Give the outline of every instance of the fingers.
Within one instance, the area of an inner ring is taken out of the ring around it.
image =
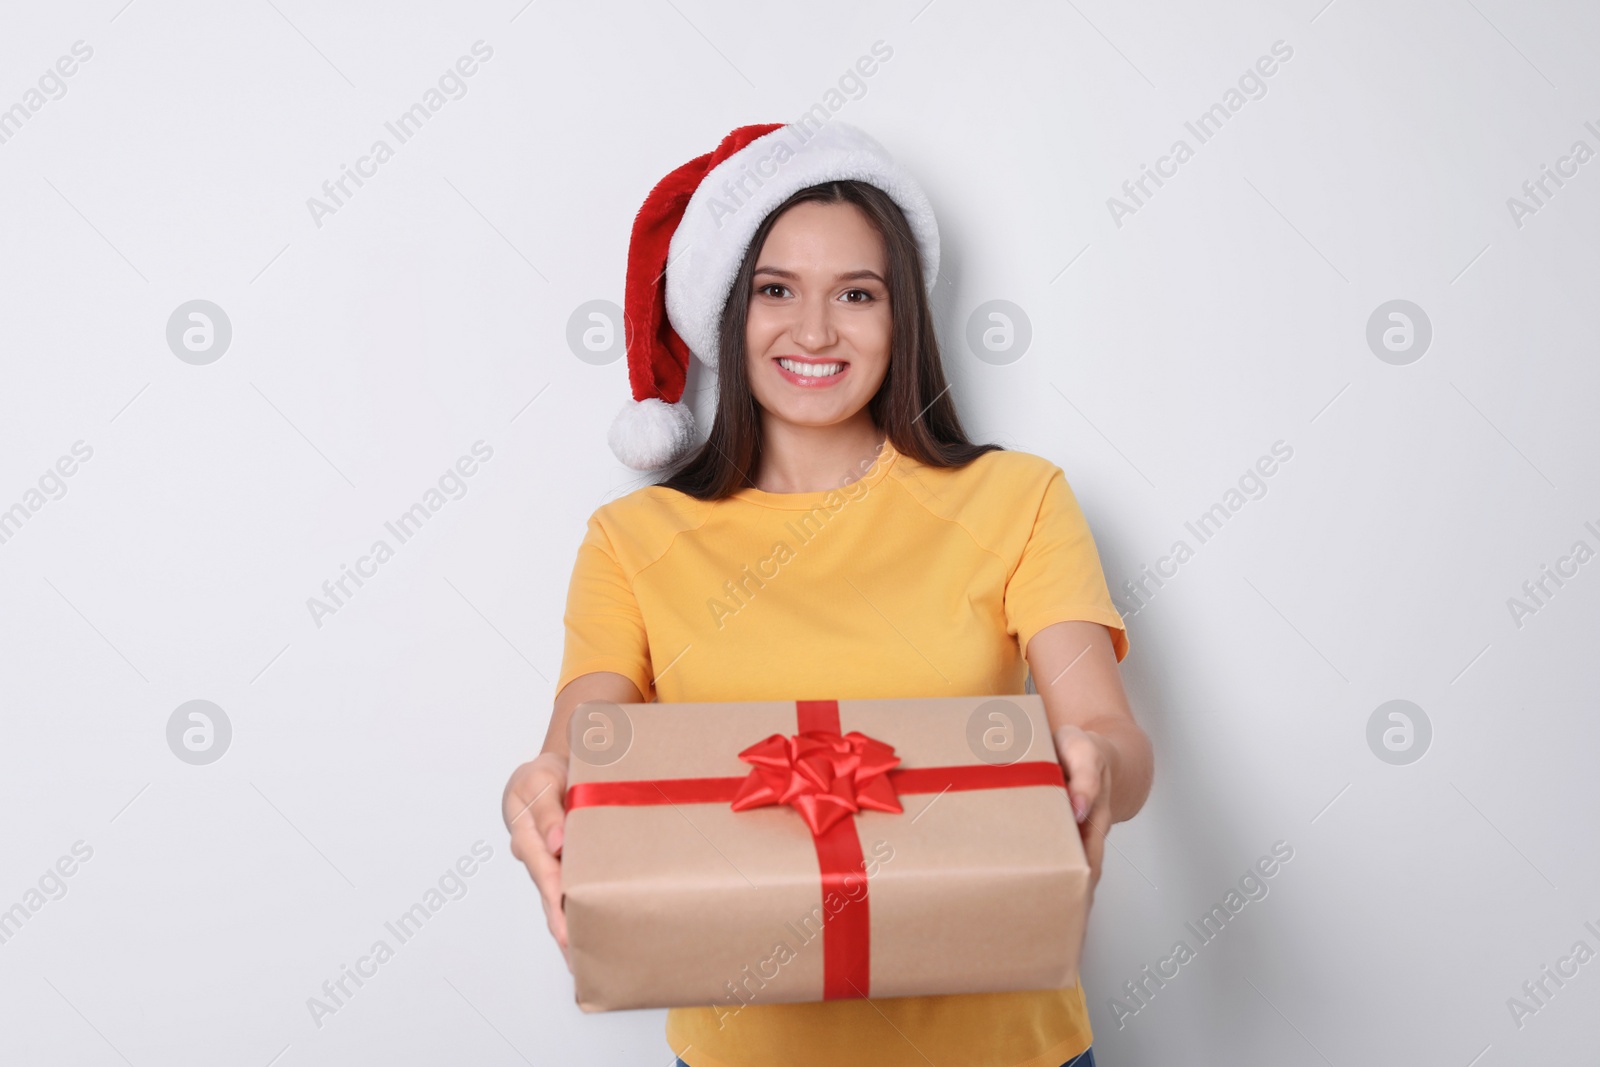
[[[563,801],[566,782],[566,768],[560,757],[553,753],[543,753],[533,760],[518,767],[508,784],[503,800],[503,817],[515,839],[520,824],[531,829],[552,854],[559,854],[562,845],[564,816]]]
[[[1081,825],[1101,795],[1104,764],[1099,747],[1087,733],[1075,725],[1065,724],[1055,730],[1053,736],[1058,756],[1068,779],[1068,790],[1075,818]]]
[[[525,865],[539,892],[551,934],[560,948],[570,972],[571,966],[563,901],[560,854],[562,850],[565,812],[562,805],[566,775],[563,760],[553,753],[544,753],[514,770],[502,797],[502,815],[511,836],[512,854]]]
[[[563,906],[559,860],[544,853],[537,856],[527,865],[540,892],[541,903],[545,912],[550,932],[566,957],[568,949],[568,936]]]
[[[552,912],[559,917],[561,898],[561,868],[559,858],[547,849],[543,841],[529,828],[513,834],[512,847],[513,854],[524,863],[540,893],[548,914]]]
[[[535,759],[534,764],[542,764],[541,771],[532,775],[539,786],[530,801],[530,812],[537,832],[552,854],[559,855],[563,844],[564,824],[564,795],[566,784],[566,769],[564,763],[552,753],[544,753]]]
[[[540,894],[547,911],[560,915],[562,888],[560,860],[543,849],[542,845],[536,843],[527,856],[521,857]]]
[[[541,902],[547,918],[547,926],[562,954],[570,974],[572,968],[566,922],[563,910],[558,906],[553,908],[550,902],[550,898],[541,891]]]
[[[1087,817],[1078,827],[1084,852],[1090,871],[1090,883],[1091,893],[1101,877],[1107,835],[1111,825],[1109,803],[1105,793],[1102,789],[1100,800],[1091,809]]]
[[[560,859],[547,850],[544,843],[530,828],[524,834],[522,859],[539,892],[549,931],[560,949],[570,972],[571,966],[568,944],[568,934],[564,908]],[[518,845],[514,836],[513,853],[518,852]]]
[[[1058,754],[1068,781],[1068,792],[1091,873],[1091,892],[1098,883],[1102,874],[1106,835],[1112,824],[1110,801],[1110,767],[1095,737],[1075,725],[1065,724],[1055,730],[1053,736]]]
[[[1102,789],[1084,824],[1087,834],[1087,842],[1085,848],[1091,867],[1091,886],[1097,885],[1103,870],[1103,861],[1107,835],[1112,824],[1108,789]]]
[[[1090,884],[1091,890],[1098,885],[1103,868],[1104,846],[1104,838],[1093,825],[1086,823],[1080,827],[1085,856],[1090,868]]]

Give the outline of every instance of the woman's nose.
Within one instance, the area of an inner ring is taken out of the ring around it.
[[[817,351],[831,347],[835,340],[830,308],[825,300],[802,300],[797,312],[798,317],[794,327],[794,337],[797,343],[810,350]]]

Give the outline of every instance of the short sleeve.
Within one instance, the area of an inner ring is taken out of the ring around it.
[[[1005,588],[1005,610],[1009,633],[1015,634],[1025,654],[1029,642],[1038,631],[1059,621],[1080,620],[1099,622],[1109,627],[1117,660],[1125,659],[1128,649],[1127,629],[1111,598],[1092,534],[1062,470],[1054,467],[1033,520],[1032,531]]]
[[[591,516],[584,538],[579,547],[569,586],[564,619],[565,634],[562,664],[555,691],[557,695],[572,679],[590,672],[609,671],[627,676],[637,685],[645,700],[651,700],[653,674],[643,617],[630,580],[619,563],[614,546],[598,516]]]

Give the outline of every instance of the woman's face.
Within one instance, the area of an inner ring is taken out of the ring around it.
[[[752,393],[767,416],[800,426],[820,427],[840,424],[863,412],[886,376],[890,350],[891,320],[885,248],[881,236],[861,209],[850,203],[801,202],[778,217],[761,248],[752,280],[746,330],[747,371]]]

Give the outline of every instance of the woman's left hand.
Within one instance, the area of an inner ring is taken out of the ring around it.
[[[1091,893],[1100,880],[1106,835],[1111,825],[1112,752],[1109,740],[1102,735],[1086,731],[1075,725],[1065,724],[1053,731],[1055,747],[1067,779],[1068,793],[1078,825],[1084,849],[1091,871],[1090,885]]]

